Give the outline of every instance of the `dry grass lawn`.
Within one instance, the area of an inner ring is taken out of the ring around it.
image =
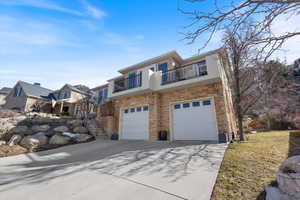
[[[217,180],[211,200],[259,200],[264,199],[264,187],[274,181],[279,165],[288,157],[295,155],[300,155],[300,133],[285,131],[272,131],[270,132],[266,132],[248,135],[247,136],[248,140],[245,142],[234,143],[230,145],[226,152]]]

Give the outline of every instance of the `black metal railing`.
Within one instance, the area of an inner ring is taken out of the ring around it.
[[[121,79],[114,82],[114,93],[123,91],[134,88],[141,87],[142,85],[142,72],[141,72],[133,76],[126,78]]]
[[[180,81],[191,79],[193,78],[207,75],[207,71],[206,69],[204,70],[196,65],[188,65],[188,66],[177,68],[171,70],[165,71],[167,72],[162,72],[161,84],[163,85]]]

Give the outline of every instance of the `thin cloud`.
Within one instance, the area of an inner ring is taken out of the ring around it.
[[[98,19],[102,18],[106,16],[106,13],[98,8],[97,8],[94,6],[93,6],[85,0],[81,0],[81,4],[82,3],[87,14],[88,15]]]
[[[42,0],[2,0],[1,2],[0,0],[0,4],[8,6],[22,6],[40,8],[45,9],[52,10],[69,14],[78,16],[82,16],[84,15],[80,12],[72,9],[65,8],[56,4],[53,3],[53,2]]]

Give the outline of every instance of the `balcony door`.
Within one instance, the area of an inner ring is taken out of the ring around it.
[[[132,72],[134,73],[129,73],[128,78],[128,87],[129,89],[137,87],[136,86],[136,72]]]
[[[162,83],[164,83],[168,81],[168,73],[167,75],[168,68],[168,64],[166,63],[161,63],[163,64],[159,64],[158,67],[158,71],[162,71]]]

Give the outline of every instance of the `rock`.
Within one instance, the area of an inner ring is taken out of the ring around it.
[[[30,136],[28,136],[24,137],[20,144],[22,146],[28,149],[32,149],[43,146],[44,145],[48,144],[48,138],[45,134],[44,132],[40,132],[34,135]]]
[[[8,144],[8,146],[11,146],[18,145],[22,139],[22,136],[20,135],[13,135],[9,141]]]
[[[95,119],[97,117],[96,113],[89,113],[88,115],[88,119]]]
[[[282,173],[300,173],[300,156],[295,156],[291,157],[285,160],[281,165],[279,169]]]
[[[98,125],[96,120],[88,120],[87,123],[87,127],[89,134],[93,135],[95,137],[101,134],[103,134],[103,133],[102,129],[98,128]]]
[[[55,132],[68,132],[69,131],[68,127],[64,126],[59,126],[53,129]]]
[[[12,133],[17,134],[26,134],[24,133],[28,132],[28,127],[26,126],[17,126],[11,129],[11,131]]]
[[[50,128],[50,126],[48,125],[33,125],[35,126],[31,126],[33,127],[31,128],[33,132],[36,132],[34,133],[39,132],[45,132],[49,130]]]
[[[270,187],[267,187],[265,191],[266,191],[266,199],[264,200],[290,200],[289,196],[281,192],[278,188],[269,186]]]
[[[283,162],[279,169],[279,173],[277,175],[277,180],[279,189],[284,193],[289,195],[290,199],[293,200],[300,199],[300,156],[294,156],[289,158]]]
[[[2,140],[0,140],[0,147],[2,145],[6,145],[6,141]]]
[[[78,126],[80,127],[75,127],[73,130],[73,132],[77,133],[82,134],[88,133],[88,129],[82,126]]]
[[[91,141],[93,138],[93,136],[86,134],[76,134],[75,138],[74,136],[73,139],[74,141],[80,143],[80,142],[84,142]]]
[[[51,137],[49,143],[49,144],[58,145],[62,145],[69,144],[71,141],[72,140],[68,137],[57,135],[55,135]]]
[[[74,120],[68,121],[68,123],[67,124],[73,128],[78,127],[83,125],[83,121],[81,120],[76,119],[78,120]]]

